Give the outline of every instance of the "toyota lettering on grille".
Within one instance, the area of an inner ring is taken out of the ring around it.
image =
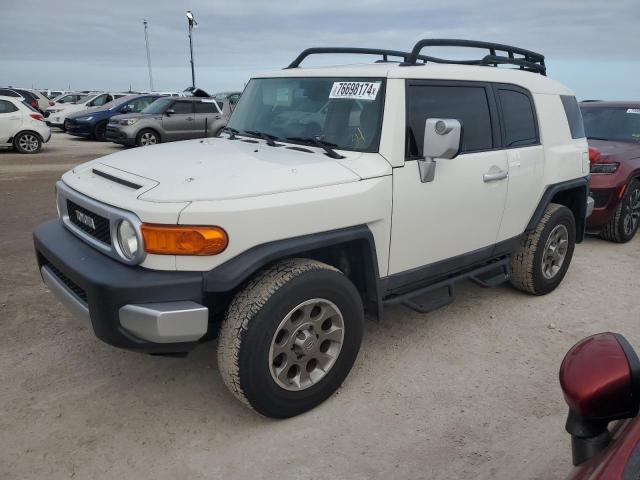
[[[76,215],[76,218],[78,221],[94,230],[96,229],[95,223],[93,218],[92,217],[81,212],[77,210],[75,211]]]

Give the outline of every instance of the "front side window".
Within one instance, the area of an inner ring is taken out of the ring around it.
[[[241,132],[258,132],[295,143],[311,139],[320,140],[338,149],[366,152],[374,152],[378,150],[383,111],[385,80],[380,78],[331,78],[301,77],[299,78],[276,78],[252,79],[241,96],[228,123],[229,127]]]
[[[5,100],[0,100],[0,114],[7,113],[9,113],[17,111],[18,109],[12,102]]]
[[[406,150],[407,158],[422,158],[424,137],[425,121],[430,118],[458,119],[463,125],[463,139],[461,153],[493,149],[493,136],[490,110],[486,90],[483,86],[451,86],[408,84],[406,95],[407,127],[407,143]]]
[[[186,102],[178,101],[173,104],[171,108],[174,110],[175,114],[189,114],[193,113],[193,102]]]
[[[607,140],[640,143],[640,108],[620,107],[610,107],[584,106],[581,108],[584,121],[584,127],[587,138],[597,140]]]
[[[147,107],[143,109],[141,113],[148,114],[161,114],[172,104],[174,100],[170,98],[164,97],[158,99],[154,101]]]
[[[518,147],[538,144],[537,134],[536,121],[532,105],[529,97],[525,94],[519,91],[508,89],[498,89],[498,97],[501,105],[503,122],[504,120],[505,147]]]

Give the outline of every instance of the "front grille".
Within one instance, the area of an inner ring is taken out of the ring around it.
[[[87,304],[87,295],[85,291],[79,286],[48,261],[45,261],[44,265],[60,280],[68,287],[75,296],[86,304]]]
[[[67,208],[70,221],[76,226],[86,233],[100,241],[108,245],[111,245],[110,225],[108,219],[86,209],[67,199]],[[95,229],[89,224],[92,219]],[[87,222],[83,222],[79,217],[83,217]]]
[[[594,200],[594,208],[601,208],[605,206],[608,202],[611,194],[611,190],[591,190],[590,193]]]

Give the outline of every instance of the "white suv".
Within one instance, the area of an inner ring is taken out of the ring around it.
[[[51,129],[45,124],[43,116],[37,111],[24,103],[24,99],[20,98],[4,96],[0,96],[0,146],[7,147],[13,147],[19,152],[28,154],[37,153],[41,149],[43,144],[49,141],[51,137]]]
[[[118,98],[129,95],[126,93],[95,92],[86,94],[77,100],[69,103],[58,103],[48,108],[45,113],[46,117],[46,124],[66,131],[65,123],[66,117],[73,113],[89,109],[90,108],[102,106]]]
[[[504,45],[456,40],[423,40],[410,52],[364,49],[307,49],[286,69],[251,78],[222,136],[119,152],[76,167],[57,182],[58,219],[40,225],[34,233],[39,268],[50,289],[105,342],[125,349],[164,354],[181,354],[219,333],[218,364],[225,383],[240,400],[265,416],[283,418],[309,410],[331,395],[348,375],[360,348],[364,316],[381,322],[385,305],[402,304],[424,314],[453,300],[455,283],[467,279],[489,288],[509,280],[514,287],[537,296],[556,289],[568,269],[576,243],[582,241],[588,209],[588,149],[576,100],[569,89],[546,77],[543,55]],[[360,53],[381,56],[377,63],[300,69],[301,60],[314,53]],[[488,50],[486,57],[462,63],[421,55],[424,46],[467,46]],[[518,68],[491,68],[503,64]]]

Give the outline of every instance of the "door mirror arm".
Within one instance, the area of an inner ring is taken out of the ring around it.
[[[461,149],[463,133],[462,125],[460,121],[455,119],[450,119],[428,118],[425,123],[423,150],[424,158],[419,159],[418,163],[421,181],[423,183],[431,182],[435,179],[436,159],[453,159],[458,155]]]

